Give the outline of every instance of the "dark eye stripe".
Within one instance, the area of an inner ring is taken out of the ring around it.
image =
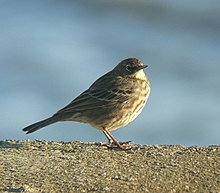
[[[131,65],[127,65],[126,68],[129,72],[136,71],[137,68],[138,70],[138,66]]]

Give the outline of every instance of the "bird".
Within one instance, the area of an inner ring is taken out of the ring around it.
[[[116,67],[99,78],[86,90],[64,107],[48,118],[30,125],[22,129],[28,134],[34,132],[42,128],[60,121],[73,121],[90,124],[93,127],[102,131],[107,138],[110,144],[121,149],[127,149],[123,146],[125,142],[118,142],[110,132],[117,129],[125,126],[134,120],[142,111],[148,99],[150,92],[150,83],[144,71],[144,69],[149,66],[145,64],[141,60],[133,57],[122,60]]]

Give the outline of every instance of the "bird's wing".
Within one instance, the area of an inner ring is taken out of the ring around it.
[[[123,85],[123,81],[120,80],[122,79],[114,79],[114,81],[109,80],[109,82],[105,81],[109,79],[104,78],[106,77],[102,77],[96,81],[89,89],[85,91],[76,98],[70,103],[62,109],[57,112],[56,114],[65,114],[81,112],[91,110],[95,110],[99,108],[107,108],[113,105],[118,105],[123,103],[126,102],[130,95],[132,91],[128,88],[124,88],[119,85]]]
[[[111,90],[101,89],[99,90],[91,90],[93,91],[88,90],[83,93],[80,95],[69,104],[62,109],[57,112],[57,113],[61,114],[64,113],[69,113],[80,112],[90,110],[95,110],[99,108],[106,108],[113,105],[125,102],[129,98],[127,94],[122,94],[121,95],[122,91],[115,92]]]

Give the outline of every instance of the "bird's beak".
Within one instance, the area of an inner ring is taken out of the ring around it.
[[[144,65],[140,66],[139,65],[139,70],[143,69],[149,66],[147,65],[142,64]]]

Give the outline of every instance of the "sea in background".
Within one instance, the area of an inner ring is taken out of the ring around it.
[[[0,139],[43,139],[48,140],[97,142],[106,140],[104,134],[88,125],[74,122],[57,123],[27,136],[21,129],[32,123],[48,117],[64,106],[90,86],[92,82],[105,73],[115,67],[118,62],[128,57],[137,57],[150,66],[145,70],[151,82],[151,94],[147,104],[138,118],[126,127],[113,132],[114,136],[121,141],[131,140],[135,143],[146,144],[181,144],[186,146],[220,144],[220,70],[220,4],[218,0],[193,0],[176,1],[172,0],[136,0],[118,0],[104,1],[98,0],[88,1],[84,0],[78,1],[40,0],[36,1],[24,0],[15,1],[11,0],[0,0]]]

